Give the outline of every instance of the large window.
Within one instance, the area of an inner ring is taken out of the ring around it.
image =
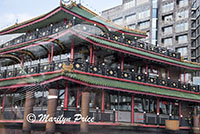
[[[150,17],[150,10],[147,10],[143,11],[139,13],[138,14],[138,19],[144,19]]]
[[[183,43],[187,43],[188,41],[188,36],[186,35],[180,35],[182,36],[178,36],[177,40],[178,38],[178,42],[179,44]]]
[[[168,3],[162,6],[162,11],[163,13],[168,12],[174,9],[174,3],[172,2],[173,3]]]
[[[135,0],[132,0],[126,3],[124,3],[124,8],[127,9],[135,6],[136,2],[135,4]]]
[[[172,15],[167,15],[163,17],[164,24],[165,23],[172,22],[173,20],[173,15],[171,14]]]
[[[181,56],[185,57],[185,55],[186,57],[188,53],[187,48],[188,47],[183,47],[181,48],[177,48],[177,52],[181,53]]]
[[[131,96],[127,94],[121,93],[123,92],[108,91],[106,92],[105,93],[105,109],[110,110],[115,110],[113,109],[117,110],[126,111],[131,111]]]
[[[188,6],[188,0],[179,0],[178,3],[179,7],[183,7]]]
[[[113,22],[119,25],[123,23],[123,18],[121,17],[119,18],[113,19]]]
[[[163,28],[163,34],[165,35],[172,34],[173,30],[173,27],[172,26],[168,26],[168,27]]]
[[[173,38],[165,38],[167,39],[163,39],[163,43],[165,47],[170,46],[173,44],[172,39]]]
[[[132,15],[125,16],[126,23],[131,23],[135,21],[136,19],[136,14],[130,14]]]
[[[148,21],[144,21],[146,22],[140,22],[139,25],[140,30],[141,29],[145,29],[150,27],[150,22]]]
[[[185,11],[181,11],[177,13],[176,18],[178,20],[184,19],[188,18],[189,14],[188,10],[183,10]]]
[[[160,114],[171,115],[179,115],[179,110],[178,103],[174,102],[170,102],[166,100],[161,100],[159,104],[160,112]]]
[[[185,23],[180,23],[176,25],[176,32],[181,32],[189,30],[188,29],[188,22],[183,22]]]

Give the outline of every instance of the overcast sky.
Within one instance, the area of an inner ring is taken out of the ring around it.
[[[61,0],[0,0],[0,29],[3,29],[16,23],[17,21],[18,23],[27,20],[45,13],[49,11],[50,11],[58,6],[59,6],[59,1]],[[83,5],[97,13],[101,12],[103,10],[119,5],[122,3],[122,0],[81,0],[82,5]],[[79,1],[80,0],[77,0],[77,4]],[[65,0],[63,1],[67,1],[69,0]]]

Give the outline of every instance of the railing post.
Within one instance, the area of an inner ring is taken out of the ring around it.
[[[113,111],[113,123],[117,122],[115,120],[116,118],[116,114],[115,116],[116,112],[114,108]]]

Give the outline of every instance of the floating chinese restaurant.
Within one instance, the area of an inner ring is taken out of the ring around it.
[[[21,124],[23,131],[30,131],[35,124],[45,126],[46,132],[52,132],[57,131],[57,126],[65,128],[65,132],[72,129],[67,129],[72,126],[76,126],[82,132],[87,132],[92,128],[102,128],[123,129],[124,126],[127,129],[148,128],[166,131],[167,130],[188,131],[192,130],[199,131],[199,117],[200,91],[199,86],[187,81],[186,74],[191,74],[196,71],[200,71],[200,64],[189,62],[182,60],[180,53],[144,42],[140,39],[147,37],[145,33],[137,30],[132,30],[127,27],[121,27],[103,18],[81,5],[73,2],[68,5],[63,4],[51,11],[45,14],[27,21],[9,27],[0,31],[0,37],[11,36],[8,41],[0,45],[0,103],[1,107],[0,116],[0,123],[5,125],[10,124]],[[50,122],[38,119],[39,114],[49,114],[48,118],[62,115],[67,118],[71,119],[61,124],[57,121]],[[80,113],[83,120],[75,121],[75,115]]]

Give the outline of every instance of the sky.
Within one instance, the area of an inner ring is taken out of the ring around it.
[[[12,25],[16,23],[16,22],[19,23],[32,18],[48,12],[57,7],[58,5],[59,7],[60,0],[0,0],[0,30]],[[104,10],[121,4],[122,2],[122,0],[81,0],[81,3],[83,5],[97,13],[99,13]],[[65,2],[70,1],[68,0],[64,0]],[[77,2],[77,4],[80,0],[76,0]]]

